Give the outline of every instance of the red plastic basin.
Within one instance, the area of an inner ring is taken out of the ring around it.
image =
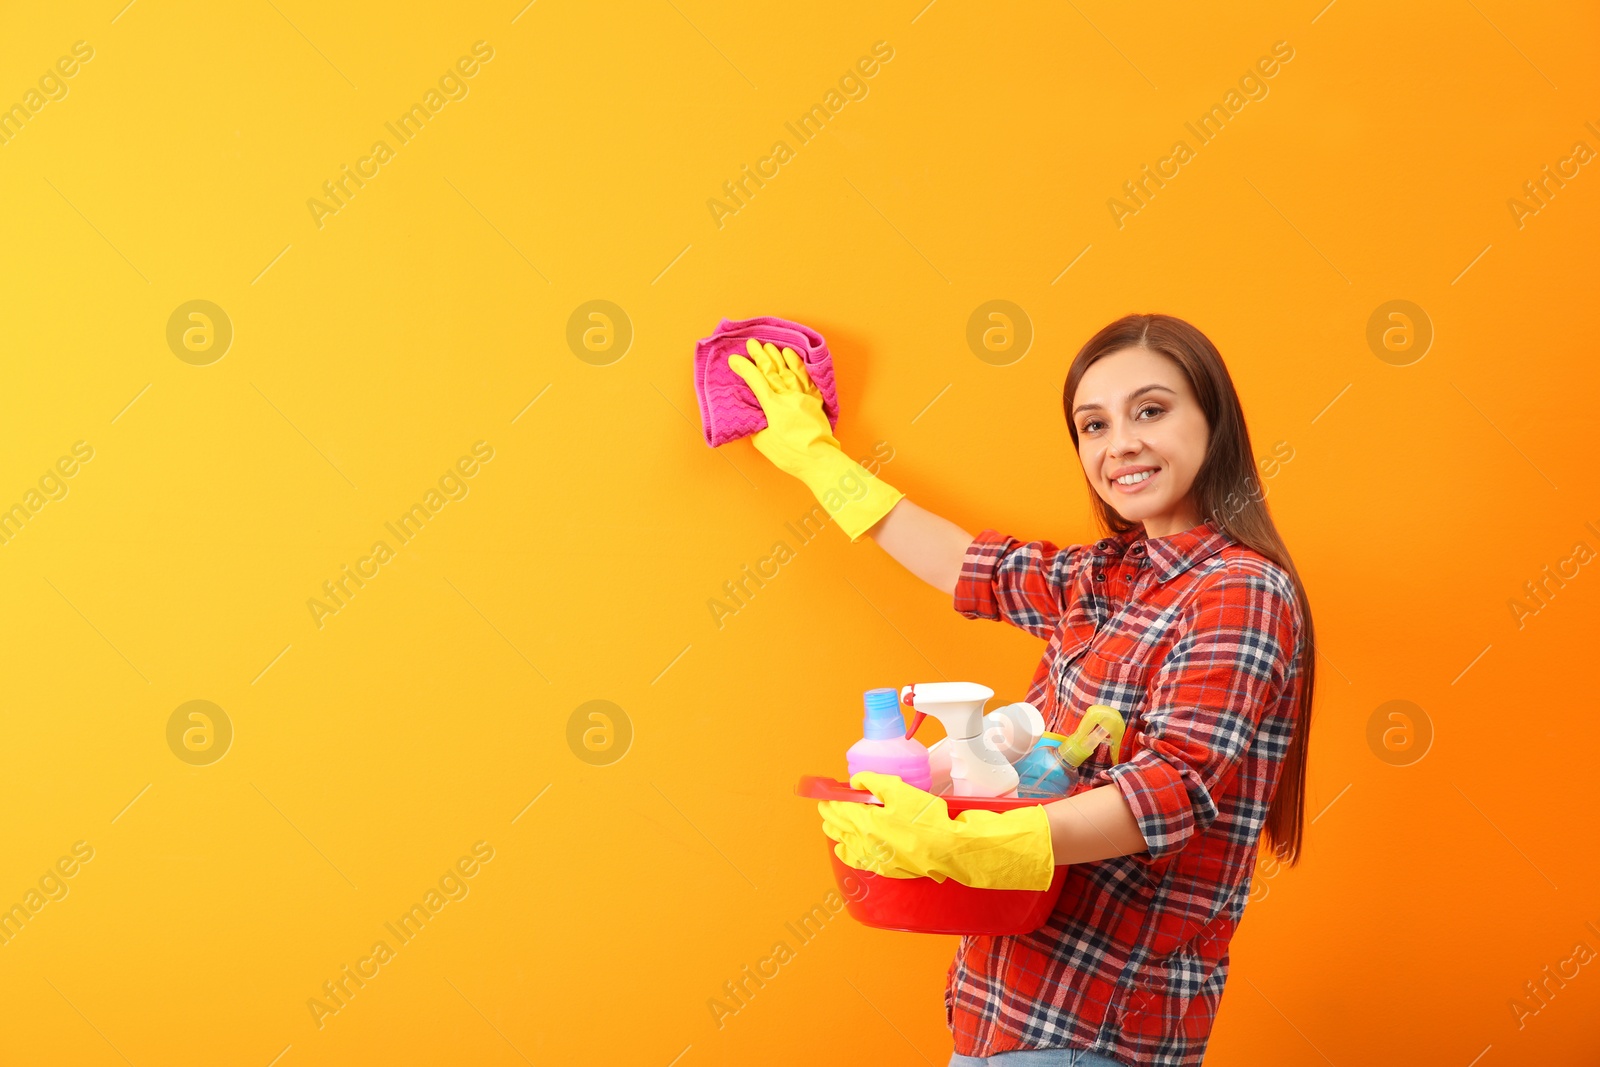
[[[1022,934],[1040,928],[1051,914],[1066,876],[1067,866],[1058,866],[1048,890],[1005,890],[972,888],[947,877],[942,883],[930,878],[890,878],[850,867],[834,854],[835,841],[823,835],[835,879],[851,917],[867,926],[892,931],[966,935]],[[809,799],[878,803],[870,792],[852,789],[847,783],[819,775],[802,777],[794,792]],[[1040,799],[955,797],[943,797],[952,816],[971,809],[999,811],[1049,802]]]

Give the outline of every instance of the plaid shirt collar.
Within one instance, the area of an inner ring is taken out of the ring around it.
[[[1194,565],[1207,559],[1235,541],[1212,520],[1207,520],[1185,531],[1159,538],[1145,537],[1143,523],[1127,531],[1099,541],[1095,544],[1095,554],[1102,556],[1121,556],[1125,552],[1135,558],[1148,556],[1158,581],[1163,583],[1181,574]]]

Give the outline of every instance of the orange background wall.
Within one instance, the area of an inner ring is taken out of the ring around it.
[[[1020,697],[1041,647],[1022,633],[964,620],[872,545],[828,529],[720,627],[707,604],[812,504],[743,441],[714,454],[701,442],[690,376],[692,344],[722,317],[777,313],[819,327],[837,353],[848,450],[892,446],[883,477],[962,526],[1070,542],[1097,537],[1059,408],[1059,383],[1082,340],[1128,310],[1189,317],[1220,345],[1242,394],[1258,456],[1285,441],[1294,455],[1267,483],[1270,505],[1310,589],[1322,650],[1305,864],[1259,876],[1207,1063],[1501,1065],[1593,1062],[1600,945],[1592,656],[1600,597],[1593,304],[1600,179],[1588,162],[1536,213],[1507,207],[1546,166],[1600,146],[1595,10],[1503,3],[1231,5],[1225,12],[1108,4],[806,4],[784,11],[706,0],[368,5],[103,0],[15,8],[0,39],[0,104],[25,97],[78,40],[93,52],[0,148],[4,368],[0,502],[28,516],[0,549],[6,740],[0,748],[0,904],[56,891],[0,949],[0,1061],[90,1064],[945,1063],[942,985],[955,940],[873,932],[840,915],[803,946],[785,928],[833,890],[813,807],[790,794],[801,773],[841,772],[866,687],[959,677]],[[1023,308],[1035,336],[1022,359],[981,360],[965,341],[973,309],[998,298]],[[785,130],[879,41],[893,54],[809,144]],[[1185,130],[1279,42],[1294,53],[1208,145]],[[1368,346],[1368,319],[1389,300],[1412,301],[1435,334],[1423,358]],[[623,309],[632,344],[579,359],[565,339],[573,310],[600,298]],[[492,52],[408,144],[385,130],[481,40]],[[168,346],[168,320],[190,300],[209,300],[233,327],[228,350]],[[1182,138],[1194,157],[1120,227],[1107,203]],[[344,1007],[318,1021],[306,1003],[384,938],[395,953]],[[795,958],[721,1025],[707,1004],[782,939]],[[406,546],[386,531],[480,442],[481,461]],[[317,618],[306,604],[382,539],[396,552],[337,612]],[[463,857],[473,873],[408,945],[385,931]],[[794,156],[734,214],[706,204],[782,139]],[[393,153],[336,213],[306,206],[382,138]],[[589,700],[614,703],[612,747],[592,754],[568,724]],[[1510,607],[1547,566],[1569,575],[1536,613]],[[181,738],[194,699],[234,735],[219,761],[220,736]],[[44,476],[80,440],[93,455],[59,483]],[[1408,701],[1412,746],[1380,716]]]

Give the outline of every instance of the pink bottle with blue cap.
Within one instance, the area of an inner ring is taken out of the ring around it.
[[[906,724],[901,712],[898,691],[893,688],[880,688],[865,691],[864,738],[851,746],[847,753],[848,772],[852,776],[863,770],[898,776],[906,783],[930,791],[932,783],[928,750],[922,743],[906,736]]]

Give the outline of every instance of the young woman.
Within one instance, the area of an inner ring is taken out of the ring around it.
[[[1122,762],[1111,767],[1105,745],[1087,765],[1089,788],[1046,805],[949,817],[943,801],[892,776],[859,773],[851,783],[874,792],[883,806],[830,801],[819,806],[837,855],[852,866],[892,877],[930,876],[985,888],[1047,888],[1056,865],[1072,865],[1053,913],[1044,926],[1026,935],[962,937],[944,998],[955,1047],[950,1065],[1184,1067],[1201,1063],[1228,972],[1228,946],[1245,907],[1261,836],[1289,866],[1300,857],[1314,664],[1312,619],[1303,586],[1263,501],[1241,405],[1220,354],[1200,330],[1169,315],[1130,315],[1107,326],[1085,344],[1070,366],[1063,394],[1065,416],[1106,538],[1065,548],[984,531],[976,536],[918,506],[847,458],[830,432],[818,393],[795,354],[750,342],[751,360],[731,360],[761,402],[770,423],[753,441],[777,466],[802,478],[854,542],[865,534],[916,575],[950,596],[963,616],[1009,622],[1048,642],[1028,694],[1052,732],[1068,733],[1091,704],[1115,706],[1128,723]]]

